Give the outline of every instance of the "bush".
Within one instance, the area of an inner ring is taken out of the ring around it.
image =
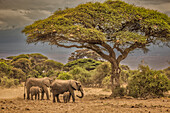
[[[9,76],[9,78],[19,79],[19,83],[20,82],[22,81],[22,82],[26,80],[26,75],[21,69],[17,68],[12,68],[12,70],[11,68],[12,72]]]
[[[8,65],[4,62],[0,62],[0,72],[2,72],[6,74],[6,75],[10,75],[8,74],[12,73],[11,68],[12,67]]]
[[[29,77],[33,77],[38,78],[39,74],[40,75],[38,71],[34,69],[32,70],[27,74],[31,76]]]
[[[78,67],[77,67],[73,69],[69,72],[72,76],[74,80],[78,80],[79,81],[83,84],[86,85],[90,83],[91,81],[91,73],[84,68]]]
[[[107,76],[103,79],[102,84],[102,85],[109,89],[111,88],[110,76]]]
[[[3,87],[10,88],[10,87],[19,85],[19,80],[18,79],[14,79],[12,78],[8,79],[7,77],[3,77],[2,79],[1,77],[1,84],[0,85]]]
[[[62,74],[61,72],[57,78],[58,79],[67,80],[72,79],[72,77],[69,73],[63,72]]]
[[[92,82],[93,80],[95,84],[99,84],[100,87],[102,84],[103,79],[108,76],[110,75],[111,68],[110,63],[106,62],[105,62],[101,64],[100,64],[94,71],[92,75]]]
[[[120,97],[125,95],[126,93],[126,89],[122,87],[116,87],[114,90],[114,92],[112,94],[113,97],[117,97],[120,96]]]
[[[129,80],[128,88],[129,92],[129,95],[135,97],[135,98],[140,97],[144,98],[149,97],[158,97],[163,96],[163,93],[169,90],[168,89],[168,88],[170,84],[170,82],[167,77],[167,76],[162,73],[160,72],[162,71],[158,71],[152,70],[147,66],[140,65],[139,68],[138,72],[130,77]]]

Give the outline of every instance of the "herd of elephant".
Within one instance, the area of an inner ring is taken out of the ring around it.
[[[25,96],[27,96],[28,101],[30,99],[30,95],[31,93],[31,98],[33,101],[33,97],[34,95],[36,100],[38,95],[38,100],[40,95],[40,91],[41,93],[41,100],[45,99],[44,98],[44,93],[46,93],[47,100],[49,100],[49,95],[48,88],[50,88],[50,92],[52,93],[53,97],[53,102],[56,102],[55,97],[57,98],[57,102],[61,102],[58,95],[63,94],[63,99],[65,103],[69,102],[71,96],[73,100],[74,103],[75,101],[75,97],[74,90],[77,90],[81,92],[81,96],[76,95],[77,97],[82,98],[83,98],[84,95],[83,90],[81,83],[75,80],[56,80],[46,77],[42,78],[28,78],[25,83],[24,88],[24,98],[25,100]],[[27,95],[25,95],[25,89],[27,93],[26,93]]]

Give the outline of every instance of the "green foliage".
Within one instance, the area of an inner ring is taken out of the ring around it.
[[[38,53],[35,53],[31,54],[23,54],[16,56],[11,56],[6,58],[9,60],[1,59],[0,60],[0,79],[1,77],[4,82],[5,83],[0,85],[4,86],[5,88],[8,83],[9,87],[12,85],[17,85],[17,84],[25,81],[26,79],[27,78],[32,77],[39,78],[53,76],[58,76],[58,74],[59,72],[56,71],[60,71],[62,69],[63,65],[62,63],[57,62],[53,60],[47,60],[49,59],[45,56]],[[1,83],[1,80],[0,82]]]
[[[165,74],[166,74],[169,79],[170,79],[170,67],[167,68],[163,70]]]
[[[29,57],[32,64],[33,65],[38,64],[36,63],[40,63],[48,59],[47,57],[39,53],[31,53],[33,54],[28,54]]]
[[[22,32],[28,35],[27,42],[30,43],[41,41],[46,41],[55,44],[55,43],[50,41],[49,34],[53,34],[59,36],[64,36],[62,39],[66,43],[70,41],[75,42],[73,41],[80,42],[99,42],[97,41],[103,42],[107,41],[107,37],[109,37],[109,42],[112,38],[114,43],[116,40],[120,40],[120,44],[128,44],[125,42],[138,42],[142,43],[146,42],[146,37],[141,34],[137,34],[138,30],[142,31],[140,32],[150,33],[150,35],[158,36],[162,35],[168,38],[170,30],[170,18],[166,15],[153,10],[142,8],[144,7],[138,7],[126,3],[121,1],[116,1],[108,0],[102,4],[98,2],[94,3],[89,2],[89,3],[79,5],[74,8],[69,8],[62,10],[58,10],[52,15],[46,19],[37,21],[32,24],[33,25],[26,26]],[[64,42],[59,37],[58,41]],[[133,25],[134,29],[131,29]]]
[[[46,60],[44,63],[45,66],[46,64],[46,68],[47,70],[51,69],[58,70],[62,70],[62,69],[64,65],[62,63],[54,61],[55,60]]]
[[[0,72],[2,72],[6,74],[7,75],[11,73],[11,66],[10,66],[3,62],[0,62]]]
[[[84,68],[89,71],[92,70],[93,70],[100,64],[102,63],[100,61],[96,61],[92,59],[79,59],[68,63],[64,66],[64,70],[70,70],[76,67],[80,67]]]
[[[140,65],[139,68],[138,72],[133,75],[129,78],[129,82],[128,86],[129,94],[130,95],[134,97],[144,97],[142,98],[151,97],[156,97],[163,96],[163,93],[167,91],[168,91],[168,87],[170,86],[170,82],[167,77],[167,76],[162,73],[160,72],[162,71],[156,71],[151,69],[147,66]]]
[[[9,79],[10,78],[18,79],[20,83],[22,81],[23,83],[26,79],[26,73],[23,72],[22,69],[17,68],[13,68],[11,69],[12,73],[9,75]]]
[[[61,72],[57,78],[58,79],[67,80],[72,79],[72,77],[69,73],[65,72],[62,73]]]
[[[94,71],[92,75],[92,82],[93,80],[95,84],[99,84],[101,87],[103,79],[108,76],[110,75],[111,70],[111,66],[109,62],[105,62],[101,64],[94,70]]]
[[[13,57],[12,62],[14,61],[18,61],[17,60],[22,58],[29,59],[29,56],[26,54],[23,54]],[[8,58],[10,58],[9,56]]]
[[[92,82],[91,79],[91,72],[86,70],[87,69],[85,69],[81,67],[76,67],[69,71],[69,73],[73,76],[71,77],[75,80],[81,81],[80,82],[85,85],[86,85]]]
[[[16,67],[14,68],[18,68],[22,69],[23,72],[28,73],[30,71],[31,67],[31,63],[29,59],[23,58],[21,58],[16,61],[12,63],[12,66]]]
[[[38,71],[34,69],[32,70],[28,73],[29,77],[33,77],[38,78],[40,75]]]
[[[102,81],[102,85],[108,89],[112,88],[111,87],[110,76],[106,76]]]
[[[114,97],[118,97],[119,96],[120,97],[125,95],[126,93],[126,89],[122,87],[117,87],[114,89],[114,93],[112,93],[113,98]]]
[[[7,88],[11,88],[10,87],[19,85],[19,80],[17,79],[10,78],[9,80],[9,78],[4,76],[3,78],[0,78],[0,82],[1,80],[0,85]]]

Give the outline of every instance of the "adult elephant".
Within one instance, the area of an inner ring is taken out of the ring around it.
[[[27,97],[28,101],[30,98],[29,93],[30,95],[30,88],[33,86],[37,86],[41,88],[42,89],[42,93],[41,97],[42,101],[44,97],[44,91],[46,93],[47,99],[48,101],[49,99],[48,87],[47,89],[48,86],[49,88],[53,80],[47,77],[43,77],[45,78],[28,78],[25,83],[24,90],[24,100],[25,98],[25,89],[27,89]]]
[[[56,96],[57,98],[57,102],[59,102],[60,102],[59,98],[59,94],[63,94],[65,92],[69,91],[72,97],[74,103],[75,101],[75,97],[74,90],[77,90],[81,92],[81,96],[76,95],[77,97],[82,98],[83,98],[84,95],[82,86],[80,82],[73,80],[55,80],[50,87],[51,89],[52,94],[53,92],[53,102],[56,102],[55,99]]]

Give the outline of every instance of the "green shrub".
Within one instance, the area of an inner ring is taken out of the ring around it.
[[[39,74],[40,75],[38,71],[34,69],[29,72],[30,77],[33,77],[38,78]]]
[[[22,82],[26,80],[26,75],[21,69],[17,68],[12,67],[14,68],[10,69],[12,70],[12,72],[9,76],[10,78],[19,79],[19,83],[20,82],[22,81]]]
[[[12,67],[8,65],[4,62],[0,62],[0,72],[2,72],[6,74],[6,75],[10,75],[8,74],[12,73],[11,68]]]
[[[102,81],[102,85],[107,88],[110,89],[111,87],[110,76],[106,76]]]
[[[91,72],[86,70],[85,68],[77,67],[76,67],[69,72],[72,76],[74,80],[80,81],[83,85],[86,85],[90,83],[91,81]]]
[[[72,79],[72,77],[69,73],[63,72],[62,74],[61,72],[57,78],[58,79],[67,80]]]
[[[151,70],[148,66],[144,66],[140,65],[139,68],[138,72],[133,75],[129,78],[129,82],[128,86],[129,94],[130,95],[137,98],[138,97],[144,97],[142,98],[151,97],[158,97],[163,96],[163,93],[167,91],[168,91],[168,86],[169,88],[170,83],[166,75],[165,75],[160,71]]]
[[[92,76],[92,81],[95,81],[92,83],[97,84],[99,84],[100,87],[102,84],[103,79],[108,76],[110,75],[111,67],[109,62],[105,62],[101,64],[93,71]]]
[[[122,87],[116,87],[114,90],[114,92],[112,94],[113,97],[118,97],[119,96],[120,97],[125,95],[126,93],[126,89]]]
[[[0,85],[3,87],[10,88],[10,87],[19,85],[19,80],[18,79],[14,79],[12,78],[8,79],[7,77],[3,77],[2,79],[1,77],[1,81]]]

